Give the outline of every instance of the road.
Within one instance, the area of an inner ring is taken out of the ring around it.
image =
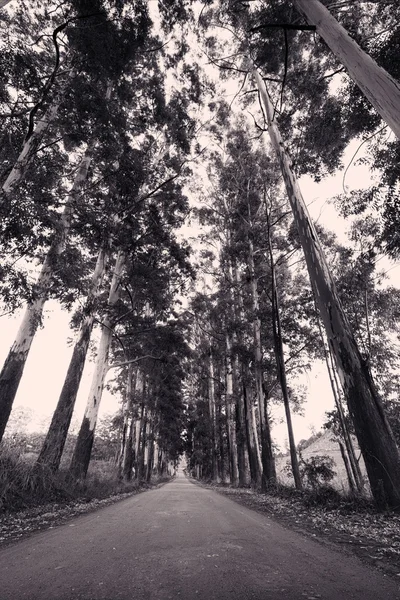
[[[193,484],[182,476],[163,486],[109,506],[91,514],[80,516],[61,526],[34,535],[0,551],[0,600],[193,600],[316,600],[400,600],[399,583],[363,564],[358,559],[340,553],[296,532],[290,531],[264,515],[252,511],[217,493]]]

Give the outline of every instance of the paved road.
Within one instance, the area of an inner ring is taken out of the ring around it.
[[[369,567],[362,565],[357,559],[341,554],[297,533],[286,529],[264,515],[252,511],[215,492],[197,486],[182,477],[158,489],[146,492],[88,515],[81,516],[58,528],[39,533],[0,551],[0,600],[7,600],[201,600],[351,600],[400,600],[399,584]]]

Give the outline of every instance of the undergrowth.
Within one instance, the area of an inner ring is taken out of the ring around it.
[[[136,481],[124,482],[118,479],[115,466],[112,462],[102,461],[94,461],[90,466],[87,478],[83,481],[75,482],[69,477],[67,470],[62,469],[56,473],[29,460],[13,445],[4,441],[0,446],[0,512],[11,512],[52,502],[65,503],[76,500],[90,501],[96,499],[103,499],[116,494],[132,492],[145,485]]]
[[[292,486],[283,484],[279,482],[274,485],[271,485],[266,492],[261,492],[261,490],[252,488],[256,494],[280,498],[297,503],[303,504],[306,508],[316,507],[320,507],[326,510],[337,510],[343,514],[367,512],[378,512],[371,498],[349,492],[341,492],[329,485],[322,485],[312,488],[307,486],[302,490],[298,490]],[[217,483],[209,481],[206,483],[219,487],[242,490],[247,488],[236,488],[228,483]]]

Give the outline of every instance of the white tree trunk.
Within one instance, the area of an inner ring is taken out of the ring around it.
[[[294,0],[295,6],[306,18],[310,25],[315,25],[318,33],[343,65],[348,71],[351,77],[384,120],[400,139],[400,85],[381,67],[367,54],[358,45],[319,0]]]
[[[226,336],[226,399],[227,421],[228,427],[230,474],[231,472],[231,483],[236,486],[238,482],[238,454],[236,434],[235,405],[233,385],[232,343],[230,335],[227,331]]]
[[[85,303],[84,311],[85,315],[82,322],[62,389],[50,426],[38,458],[38,463],[45,465],[53,471],[58,470],[74,408],[84,367],[94,322],[96,309],[101,290],[101,286],[106,267],[108,256],[103,248],[99,253],[92,277],[90,290]]]
[[[25,142],[17,160],[2,187],[3,192],[8,195],[12,192],[23,179],[25,175],[31,160],[38,148],[41,140],[48,127],[55,119],[57,115],[59,106],[59,102],[57,102],[52,104],[38,122],[31,136]]]
[[[335,359],[336,364],[367,470],[374,498],[379,508],[400,506],[400,454],[367,365],[362,358],[349,324],[342,307],[320,243],[303,198],[288,155],[276,123],[273,119],[273,107],[264,82],[255,68],[253,74],[256,80],[266,115],[271,142],[278,158],[297,229],[304,253],[310,278],[329,344]]]
[[[257,281],[255,273],[253,241],[248,236],[248,267],[250,275],[250,285],[252,301],[253,316],[254,366],[256,390],[259,412],[261,440],[262,478],[261,487],[265,491],[270,483],[276,482],[276,471],[275,462],[272,449],[272,442],[269,422],[267,414],[266,400],[263,387],[262,356],[261,325],[261,321],[259,317],[259,299],[257,287]]]
[[[4,8],[7,4],[9,4],[11,0],[0,0],[0,9]]]
[[[100,404],[106,375],[108,371],[108,358],[113,334],[112,325],[112,320],[110,312],[117,302],[119,298],[120,288],[120,281],[125,262],[125,257],[124,253],[120,252],[117,257],[109,293],[108,300],[107,313],[103,320],[99,345],[97,354],[97,358],[88,399],[81,427],[79,433],[71,463],[70,470],[71,474],[76,478],[85,478],[89,464],[98,414]]]
[[[67,200],[64,211],[60,219],[60,223],[46,256],[33,291],[33,299],[26,308],[23,319],[0,375],[0,441],[3,435],[19,385],[34,336],[41,321],[43,312],[43,308],[48,296],[48,292],[54,273],[57,268],[58,257],[64,251],[71,221],[73,201],[77,196],[87,176],[91,158],[91,146],[83,157]]]
[[[212,442],[212,479],[219,482],[218,466],[217,433],[216,407],[215,404],[215,393],[214,370],[214,364],[211,344],[210,342],[209,355],[209,368],[208,381],[209,407]]]

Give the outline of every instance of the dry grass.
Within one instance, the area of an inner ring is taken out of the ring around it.
[[[136,491],[139,486],[138,482],[134,481],[128,483],[119,481],[114,463],[106,461],[92,461],[87,478],[82,482],[75,482],[71,481],[66,470],[61,469],[58,473],[53,473],[49,470],[36,464],[32,456],[26,457],[13,442],[3,441],[0,447],[0,512],[10,512],[54,502],[62,504],[77,500],[88,502],[94,499],[103,499],[116,494],[121,494]]]

